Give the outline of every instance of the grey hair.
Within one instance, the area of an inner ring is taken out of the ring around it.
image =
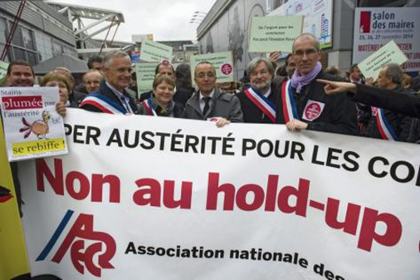
[[[311,39],[315,41],[315,48],[318,50],[320,50],[320,44],[317,38],[313,34],[309,33],[303,33],[294,39],[292,50],[294,54],[295,49],[295,45],[296,41],[302,38],[306,38]]]
[[[274,68],[273,64],[268,58],[262,57],[256,57],[249,63],[247,67],[247,71],[248,75],[251,75],[255,70],[260,63],[263,62],[266,64],[269,71],[272,76],[274,76],[275,69]]]
[[[126,52],[119,50],[114,50],[109,52],[104,56],[103,63],[103,64],[105,68],[109,68],[112,60],[114,58],[125,57],[129,57],[129,56]]]
[[[397,84],[401,84],[401,83],[403,76],[403,72],[401,68],[398,64],[394,63],[392,63],[384,66],[386,78],[387,77],[391,79],[393,83]]]

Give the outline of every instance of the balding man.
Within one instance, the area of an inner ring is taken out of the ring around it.
[[[186,119],[207,120],[214,120],[217,126],[221,127],[230,122],[243,122],[243,116],[238,98],[232,94],[224,92],[220,92],[216,87],[216,80],[217,80],[215,68],[210,62],[200,62],[195,69],[194,80],[199,90],[193,94],[186,104],[184,114]]]
[[[324,89],[324,85],[316,81],[316,79],[335,80],[340,80],[340,77],[330,75],[322,71],[322,66],[320,62],[321,55],[319,43],[314,35],[308,33],[304,33],[296,38],[293,44],[293,58],[297,68],[289,81],[283,81],[281,88],[281,96],[279,100],[277,116],[277,123],[286,124],[288,129],[292,131],[310,130],[355,135],[357,134],[357,119],[356,106],[348,100],[344,94],[336,95],[326,95]]]
[[[94,93],[98,91],[100,84],[104,78],[103,74],[99,71],[95,69],[91,69],[83,75],[83,81],[85,85],[87,94],[88,93]]]
[[[138,114],[139,112],[136,104],[133,98],[127,93],[126,89],[129,85],[132,71],[131,60],[128,54],[122,51],[111,51],[105,55],[102,68],[105,78],[101,83],[98,92],[89,94],[83,101],[80,106],[83,109],[94,112],[100,112],[114,114]]]

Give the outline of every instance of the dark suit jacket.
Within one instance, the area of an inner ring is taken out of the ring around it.
[[[120,100],[119,99],[110,88],[106,85],[106,81],[104,80],[103,80],[100,85],[99,89],[97,93],[102,95],[108,98],[112,101],[118,104],[123,107],[124,107]],[[124,91],[123,95],[129,98],[129,104],[134,113],[135,114],[139,114],[139,111],[137,106],[134,100],[128,93]],[[95,112],[102,112],[100,109],[92,105],[88,104],[81,107],[84,109],[88,111]]]
[[[342,78],[328,74],[324,72],[320,72],[316,78],[309,84],[302,88],[300,95],[293,90],[296,107],[299,118],[303,121],[308,123],[308,130],[312,130],[319,131],[336,133],[354,135],[358,135],[357,126],[357,117],[356,104],[349,102],[349,101],[345,94],[330,95],[326,95],[324,89],[324,85],[315,81],[318,79],[323,79],[335,81],[343,81]],[[316,119],[310,122],[302,119],[306,105],[310,100],[326,104],[320,116]],[[280,97],[279,100],[277,118],[277,122],[281,124],[285,124],[282,100]]]

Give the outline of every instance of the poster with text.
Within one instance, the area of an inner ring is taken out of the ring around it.
[[[249,39],[249,52],[268,52],[279,51],[288,53],[292,52],[292,48],[295,38],[302,34],[303,16],[277,16],[275,17],[253,17],[252,20]]]
[[[172,47],[156,42],[149,40],[145,37],[142,41],[141,50],[141,59],[142,61],[151,62],[161,62],[165,60],[169,61],[170,63],[172,60],[172,54],[173,50]]]
[[[234,81],[234,67],[232,55],[232,52],[222,52],[218,53],[211,53],[191,56],[190,58],[191,72],[193,84],[195,84],[194,79],[194,75],[196,66],[201,62],[206,62],[204,61],[210,62],[214,66],[216,71],[217,83],[230,82]]]
[[[15,161],[57,155],[67,154],[68,152],[64,130],[64,122],[62,117],[56,112],[56,105],[59,101],[59,94],[58,87],[8,87],[0,88],[1,108],[2,119],[3,119],[7,150],[9,161]]]
[[[405,71],[412,72],[416,72],[420,71],[420,7],[405,8],[356,8],[355,14],[354,27],[353,63],[359,63],[366,58],[378,50],[384,45],[393,40],[409,60],[401,66]]]
[[[317,37],[320,44],[321,49],[327,48],[332,46],[332,39],[333,1],[331,0],[319,0],[315,1],[301,0],[290,0],[269,14],[267,16],[295,16],[300,15],[304,16],[303,31],[305,33],[307,32],[312,34]]]

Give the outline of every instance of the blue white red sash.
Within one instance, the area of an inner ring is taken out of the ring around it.
[[[397,141],[398,138],[397,138],[396,134],[388,121],[385,116],[384,113],[383,109],[379,108],[377,108],[376,119],[377,126],[382,138],[383,139],[393,141]]]
[[[80,109],[81,108],[86,105],[90,105],[95,107],[105,113],[114,114],[127,114],[127,110],[125,108],[114,102],[108,98],[100,94],[92,93],[88,95],[84,98],[84,99],[80,105]]]
[[[299,119],[299,117],[297,111],[296,104],[293,95],[291,83],[291,80],[288,81],[283,83],[281,89],[282,107],[284,119],[286,124],[292,120],[295,119]]]
[[[142,102],[145,108],[148,113],[148,115],[157,116],[157,114],[153,108],[152,105],[152,99],[150,98],[146,100],[145,100]]]
[[[259,92],[251,87],[244,91],[247,97],[274,123],[276,122],[276,114],[275,105],[267,98]]]

